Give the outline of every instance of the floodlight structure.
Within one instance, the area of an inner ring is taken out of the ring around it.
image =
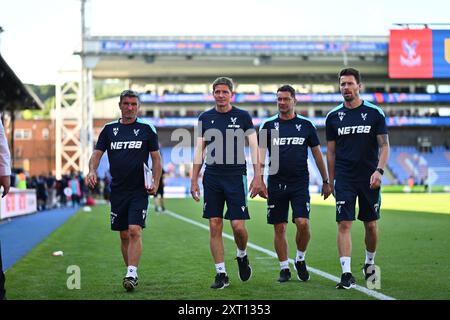
[[[89,157],[93,149],[93,81],[92,70],[97,63],[97,59],[85,56],[84,40],[86,39],[88,33],[85,21],[85,8],[87,0],[81,0],[81,51],[78,53],[81,58],[81,75],[80,70],[64,71],[60,71],[60,78],[56,86],[56,105],[55,114],[56,146],[55,150],[56,178],[61,178],[62,174],[66,174],[72,171],[80,171],[86,174],[89,169]],[[62,113],[62,107],[67,108]]]

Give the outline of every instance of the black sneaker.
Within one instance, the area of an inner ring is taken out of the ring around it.
[[[129,292],[133,291],[138,284],[138,278],[130,277],[125,277],[123,280],[123,287]]]
[[[355,288],[356,286],[356,282],[352,274],[353,273],[343,273],[341,277],[341,280],[336,286],[337,289],[348,289]]]
[[[286,268],[287,269],[283,269],[280,271],[280,275],[278,281],[279,282],[281,283],[289,281],[291,277],[291,274],[290,269]]]
[[[308,281],[310,278],[309,272],[308,272],[305,261],[296,261],[294,265],[297,272],[297,276],[298,280],[303,281]]]
[[[376,281],[375,265],[373,264],[365,264],[363,267],[362,271],[366,281],[373,275],[375,275],[372,279],[372,282],[374,282]]]
[[[214,283],[211,286],[211,288],[216,289],[222,289],[228,286],[229,286],[229,279],[226,273],[219,273],[217,274],[216,274]]]
[[[239,276],[240,280],[244,282],[248,280],[251,276],[252,272],[252,270],[249,264],[248,257],[246,254],[243,258],[236,257],[236,259],[238,263],[239,272]]]

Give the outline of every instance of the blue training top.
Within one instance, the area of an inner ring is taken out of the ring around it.
[[[125,191],[144,190],[144,176],[143,163],[148,163],[150,152],[159,150],[158,137],[154,126],[138,118],[133,124],[121,124],[120,120],[111,122],[105,125],[100,134],[95,149],[103,151],[107,151],[112,179],[111,186],[112,191],[123,190]]]
[[[270,159],[270,166],[279,168],[277,172],[269,175],[269,181],[278,183],[289,182],[309,182],[308,163],[307,165],[308,153],[308,147],[314,147],[320,144],[316,129],[313,123],[307,118],[297,115],[293,119],[287,120],[281,120],[278,114],[262,122],[260,129],[260,145],[267,147]],[[278,151],[278,155],[273,153]],[[278,160],[278,163],[273,162]]]
[[[336,141],[335,175],[335,179],[341,178],[346,180],[355,181],[363,181],[368,183],[378,164],[379,148],[376,135],[387,134],[384,112],[377,106],[364,100],[361,105],[354,109],[350,109],[341,104],[328,113],[326,119],[326,136],[328,141]]]
[[[246,111],[233,106],[229,112],[221,113],[213,108],[202,113],[199,117],[198,121],[199,135],[204,138],[206,145],[205,173],[219,175],[246,175],[245,144],[245,136],[255,132],[250,114]]]

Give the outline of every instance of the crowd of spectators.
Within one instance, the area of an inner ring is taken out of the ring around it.
[[[89,190],[86,185],[84,177],[81,172],[72,172],[61,177],[61,179],[57,179],[52,173],[46,175],[42,174],[37,176],[30,176],[22,169],[13,170],[11,178],[11,186],[21,190],[32,189],[36,189],[37,206],[37,210],[40,211],[56,208],[69,206],[76,207],[85,205],[88,197],[102,197],[106,200],[109,200],[110,186],[110,176],[108,175],[101,179],[94,190]]]

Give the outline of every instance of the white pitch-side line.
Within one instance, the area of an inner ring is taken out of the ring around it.
[[[394,298],[370,289],[357,285],[355,289],[367,295],[375,298],[381,300],[397,300]],[[164,211],[173,217],[204,229],[209,232],[209,226],[206,225],[185,217],[174,212],[168,210]],[[308,265],[308,270],[318,275],[335,282],[339,282],[340,278],[337,277]],[[248,241],[247,246],[257,251],[262,252],[272,257],[277,258],[276,253],[259,246],[249,242]],[[234,237],[226,233],[222,233],[223,237],[234,241]],[[289,262],[294,266],[294,260],[289,258]]]

